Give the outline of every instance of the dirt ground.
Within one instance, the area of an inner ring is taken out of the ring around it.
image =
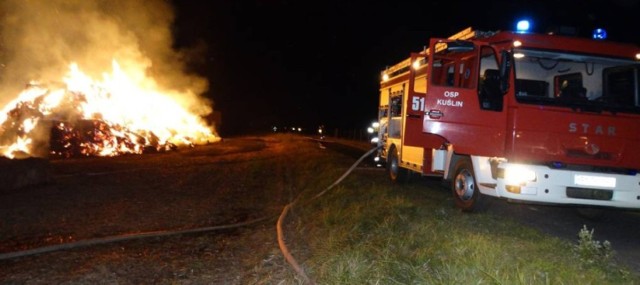
[[[125,156],[112,158],[87,158],[49,161],[52,182],[47,185],[0,191],[0,254],[47,246],[114,236],[123,236],[147,232],[179,230],[239,223],[270,216],[275,218],[250,226],[208,232],[162,237],[154,237],[58,251],[23,257],[0,260],[0,279],[3,284],[214,284],[269,284],[292,272],[284,261],[278,247],[275,230],[275,220],[282,209],[296,194],[291,184],[291,148],[316,145],[302,137],[284,137],[272,136],[258,138],[232,138],[216,144],[164,153]]]

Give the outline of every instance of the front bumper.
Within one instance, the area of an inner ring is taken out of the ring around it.
[[[498,165],[496,192],[496,196],[509,199],[544,203],[600,206],[622,208],[640,209],[640,174],[622,174],[579,171],[563,169],[554,169],[547,166],[515,164],[503,162]],[[509,172],[508,169],[516,169],[525,173],[517,176]]]

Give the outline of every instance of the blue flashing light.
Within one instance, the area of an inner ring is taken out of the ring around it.
[[[596,28],[598,29],[593,30],[593,34],[592,35],[593,39],[602,40],[606,39],[607,38],[607,34],[606,30],[605,30],[601,28]]]
[[[531,24],[529,20],[521,20],[517,22],[516,27],[516,31],[519,33],[525,33],[529,31],[531,27]]]

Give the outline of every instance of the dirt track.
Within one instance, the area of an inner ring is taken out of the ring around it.
[[[0,252],[10,252],[43,246],[109,236],[145,232],[184,229],[237,223],[269,215],[277,215],[284,205],[296,194],[290,178],[290,155],[284,150],[307,143],[310,148],[315,146],[300,136],[283,140],[277,137],[227,139],[217,144],[165,153],[109,158],[88,158],[50,161],[53,183],[48,185],[0,192]],[[96,284],[155,284],[159,283],[228,284],[259,283],[289,272],[280,255],[275,237],[274,219],[254,226],[216,232],[164,238],[154,238],[54,252],[39,255],[0,261],[0,280],[4,283],[50,284],[55,283]],[[256,268],[268,268],[269,276],[261,276],[265,271]]]

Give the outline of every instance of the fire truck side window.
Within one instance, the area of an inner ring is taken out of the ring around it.
[[[433,67],[431,75],[433,84],[441,86],[448,86],[462,88],[475,88],[477,75],[475,74],[476,70],[477,58],[474,50],[456,51],[449,51],[445,48],[438,52],[434,56]]]
[[[454,82],[455,78],[454,79],[455,69],[455,63],[452,59],[441,56],[442,57],[436,56],[437,59],[434,59],[432,72],[431,75],[433,85],[446,86],[454,86]]]
[[[482,47],[481,54],[479,73],[478,96],[481,109],[496,111],[502,111],[503,105],[503,97],[499,87],[500,78],[499,77],[498,64],[496,56],[492,48],[484,46],[486,47]]]
[[[463,88],[475,88],[475,84],[477,76],[476,73],[476,67],[477,57],[474,52],[469,55],[462,58],[459,65],[459,69],[458,73],[459,79],[459,86]]]
[[[391,98],[391,117],[397,117],[401,116],[402,106],[402,96],[395,96]]]
[[[402,120],[402,103],[403,99],[404,89],[394,92],[390,92],[390,119],[388,127],[388,131],[389,137],[394,138],[401,138]]]

